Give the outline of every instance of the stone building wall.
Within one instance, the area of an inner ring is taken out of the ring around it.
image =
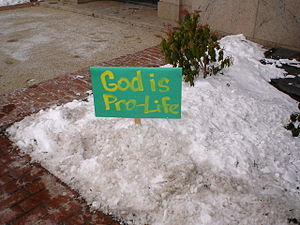
[[[242,33],[250,39],[267,46],[278,47],[283,47],[300,50],[300,0],[160,0],[158,3],[158,13],[159,17],[175,21],[180,19],[180,12],[182,9],[186,9],[190,11],[195,10],[201,10],[201,24],[209,24],[211,28],[221,34],[237,34]]]

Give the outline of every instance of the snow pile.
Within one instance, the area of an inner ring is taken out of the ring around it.
[[[26,3],[31,1],[29,0],[0,0],[0,8],[1,6],[5,6],[14,5]]]
[[[277,59],[279,60],[273,59],[265,59],[264,61],[267,63],[275,63],[277,67],[282,67],[284,65],[292,66],[293,67],[300,68],[300,62],[295,59]]]
[[[289,132],[283,128],[291,112],[296,110],[297,103],[267,83],[271,77],[281,77],[285,72],[274,65],[261,65],[258,60],[263,57],[263,49],[258,45],[246,40],[243,35],[223,37],[221,44],[225,49],[227,54],[233,57],[234,65],[226,70],[224,74],[205,79],[199,78],[192,89],[183,83],[183,104],[182,119],[142,119],[142,126],[135,125],[132,119],[106,118],[95,118],[92,97],[85,101],[76,101],[35,114],[15,124],[7,130],[12,140],[26,153],[30,154],[32,158],[79,192],[94,208],[98,208],[122,218],[129,224],[180,225],[267,224],[280,225],[287,224],[289,218],[300,218],[300,157],[299,138],[293,138]]]

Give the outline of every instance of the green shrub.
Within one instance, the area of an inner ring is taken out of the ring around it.
[[[291,131],[293,137],[298,137],[300,133],[300,113],[296,113],[298,112],[291,114],[290,117],[290,122],[285,126],[285,130],[286,129]],[[299,102],[298,107],[300,110],[300,104]]]
[[[223,50],[219,45],[216,35],[212,34],[208,25],[202,26],[197,24],[200,16],[198,12],[189,13],[185,10],[183,22],[178,27],[172,28],[167,33],[167,37],[162,39],[161,44],[162,51],[165,57],[166,62],[176,66],[182,67],[183,69],[184,80],[194,87],[194,80],[198,75],[201,70],[204,78],[213,74],[217,74],[222,69],[231,65],[231,60],[228,56],[225,59]]]

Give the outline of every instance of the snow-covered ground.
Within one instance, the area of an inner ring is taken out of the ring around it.
[[[14,5],[26,3],[31,1],[29,0],[0,0],[0,8],[1,6],[5,6]]]
[[[218,75],[205,79],[199,78],[193,88],[183,83],[182,112],[182,119],[142,119],[142,126],[135,125],[133,119],[105,118],[95,118],[92,97],[85,101],[76,101],[35,114],[15,124],[7,130],[11,138],[23,152],[30,154],[32,158],[80,193],[93,207],[109,212],[130,224],[173,225],[233,225],[237,224],[254,225],[266,224],[279,225],[288,224],[288,218],[300,219],[300,138],[293,138],[290,132],[282,128],[288,121],[290,113],[297,110],[296,102],[267,83],[270,78],[282,77],[285,72],[274,65],[262,65],[258,60],[263,58],[263,50],[261,46],[246,40],[243,35],[224,37],[220,42],[227,54],[233,57],[234,65],[224,71],[224,75]]]

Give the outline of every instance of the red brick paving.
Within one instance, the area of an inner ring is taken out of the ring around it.
[[[0,11],[9,10],[23,8],[35,6],[39,5],[39,2],[27,2],[29,3],[20,4],[9,6],[4,6],[0,7]]]
[[[20,120],[26,116],[39,111],[53,105],[58,105],[87,96],[86,92],[91,90],[91,83],[89,73],[89,66],[74,73],[37,84],[35,84],[27,88],[19,89],[11,93],[0,96],[0,129],[16,121]],[[159,66],[163,64],[163,60],[161,55],[159,46],[155,46],[136,53],[123,56],[114,59],[97,65],[98,66]]]
[[[89,72],[89,66],[77,72],[33,85],[27,88],[20,89],[8,94],[0,95],[0,224],[14,225],[19,224],[25,225],[38,224],[44,225],[49,224],[58,224],[73,225],[80,224],[117,225],[118,223],[114,221],[108,216],[99,211],[94,212],[90,212],[89,206],[83,201],[78,199],[79,195],[38,164],[30,162],[30,157],[26,155],[22,155],[18,149],[17,150],[4,134],[5,129],[13,123],[22,119],[26,116],[44,109],[48,108],[53,105],[59,105],[77,99],[84,99],[87,95],[87,91],[91,90],[91,84]],[[164,62],[161,55],[159,46],[155,46],[139,52],[116,58],[112,60],[96,65],[97,66],[161,66]]]

